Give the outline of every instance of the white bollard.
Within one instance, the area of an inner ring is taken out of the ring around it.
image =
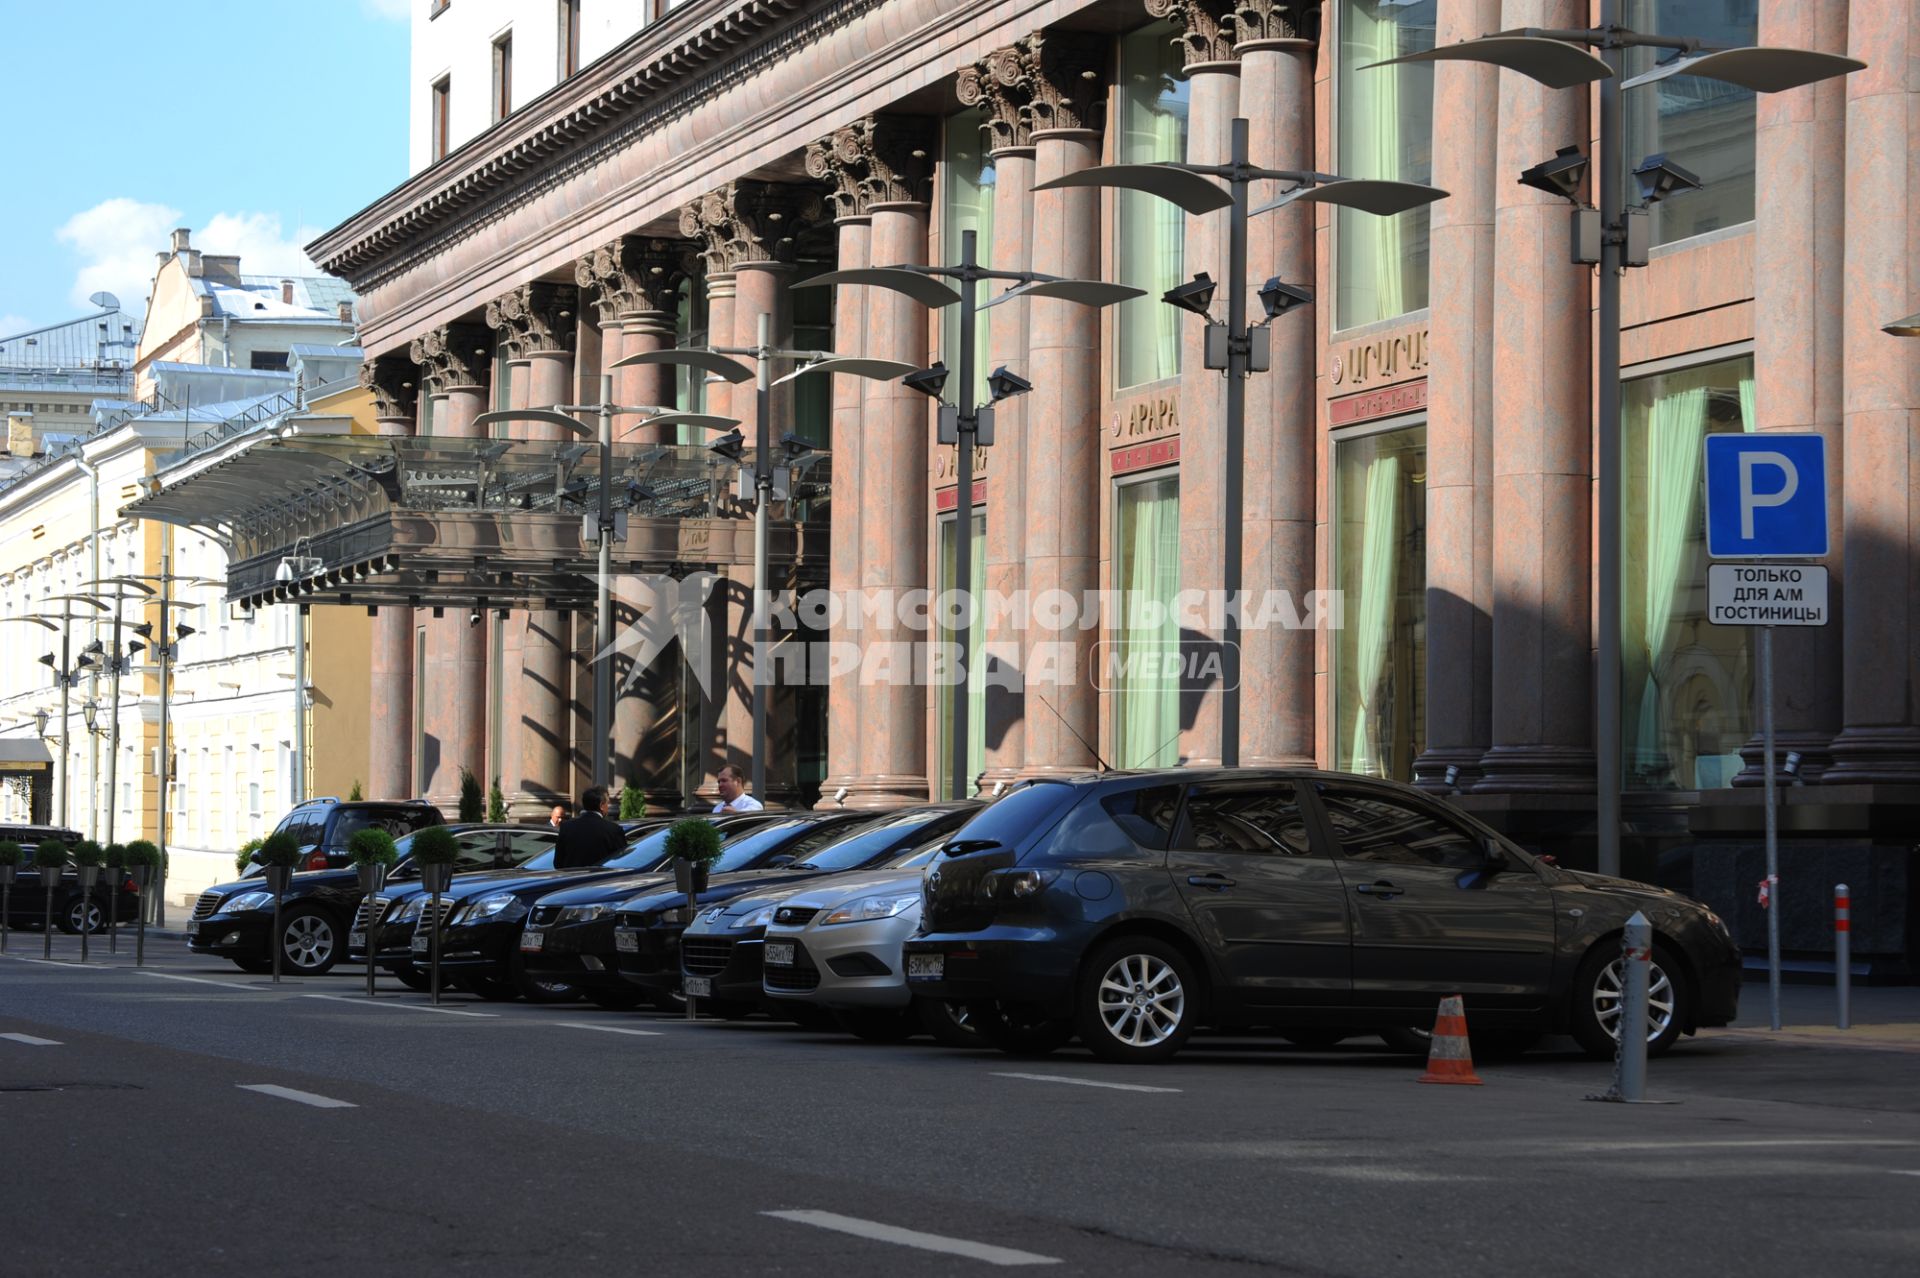
[[[1843,883],[1835,886],[1835,944],[1836,960],[1837,1028],[1844,1029],[1850,1028],[1850,888]]]

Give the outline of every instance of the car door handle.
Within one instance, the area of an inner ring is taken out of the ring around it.
[[[1400,889],[1389,881],[1381,880],[1373,883],[1357,885],[1355,889],[1358,893],[1374,896],[1384,899],[1390,899],[1404,893],[1404,889]]]
[[[1233,887],[1237,884],[1235,880],[1219,874],[1206,874],[1202,875],[1188,875],[1187,882],[1192,886],[1214,889],[1224,889]]]

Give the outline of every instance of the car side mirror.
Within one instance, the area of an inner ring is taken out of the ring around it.
[[[1486,849],[1486,854],[1481,868],[1482,872],[1490,875],[1509,870],[1511,866],[1511,862],[1504,850],[1497,845],[1489,842]]]
[[[792,855],[783,854],[772,858],[766,863],[768,868],[783,868],[794,864],[795,859]]]

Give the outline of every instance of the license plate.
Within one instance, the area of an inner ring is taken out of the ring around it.
[[[944,977],[944,954],[913,954],[908,957],[908,978],[913,979],[939,980]]]
[[[770,942],[765,945],[764,956],[764,963],[768,965],[791,966],[796,962],[795,944],[790,942]]]
[[[637,952],[639,948],[639,937],[633,930],[623,929],[616,932],[615,941],[617,951],[630,953]]]
[[[430,937],[425,935],[417,935],[411,938],[410,948],[413,953],[427,953],[430,948]]]
[[[186,933],[189,937],[198,935],[200,928],[200,921],[189,921],[186,928]]]
[[[521,937],[519,947],[522,952],[537,952],[542,950],[544,943],[544,933],[540,931],[525,931]]]
[[[710,997],[712,992],[712,979],[707,977],[687,977],[684,981],[684,993],[690,997]]]
[[[349,944],[350,948],[364,948],[366,945],[367,937],[365,932],[360,932],[356,931],[349,934]]]

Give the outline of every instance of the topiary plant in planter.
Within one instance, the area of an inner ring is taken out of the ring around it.
[[[290,834],[277,832],[266,837],[254,855],[265,868],[265,876],[269,889],[278,896],[284,894],[289,886],[292,873],[302,860],[300,846]]]
[[[504,795],[499,778],[495,778],[488,789],[486,820],[494,823],[506,822],[508,813]]]
[[[117,842],[107,844],[103,850],[104,864],[111,869],[124,869],[131,863],[128,859],[126,846]]]
[[[150,841],[142,839],[131,841],[125,845],[125,862],[132,873],[138,887],[144,891],[151,883],[161,864],[162,856],[158,847]]]
[[[478,778],[465,766],[460,771],[458,813],[459,820],[463,823],[478,823],[484,819],[484,794]]]
[[[412,836],[411,855],[421,869],[423,887],[430,893],[444,892],[450,882],[452,867],[458,856],[458,845],[451,831],[444,826],[435,826],[418,832]]]
[[[33,862],[40,872],[44,886],[49,889],[56,887],[68,860],[69,850],[64,842],[54,839],[41,841],[36,847]]]
[[[82,891],[89,892],[98,884],[100,869],[104,861],[104,851],[98,843],[92,840],[78,840],[69,849],[70,862],[75,866]]]
[[[349,859],[357,868],[362,889],[369,893],[378,892],[384,885],[387,873],[399,858],[394,838],[383,829],[365,828],[355,833],[349,843]]]
[[[707,888],[711,864],[721,856],[721,840],[719,832],[711,821],[701,818],[684,818],[669,827],[664,851],[675,860],[676,885],[680,891],[695,895]]]
[[[255,838],[247,841],[240,846],[236,853],[236,870],[243,875],[254,865],[253,855],[262,847],[265,839]]]

